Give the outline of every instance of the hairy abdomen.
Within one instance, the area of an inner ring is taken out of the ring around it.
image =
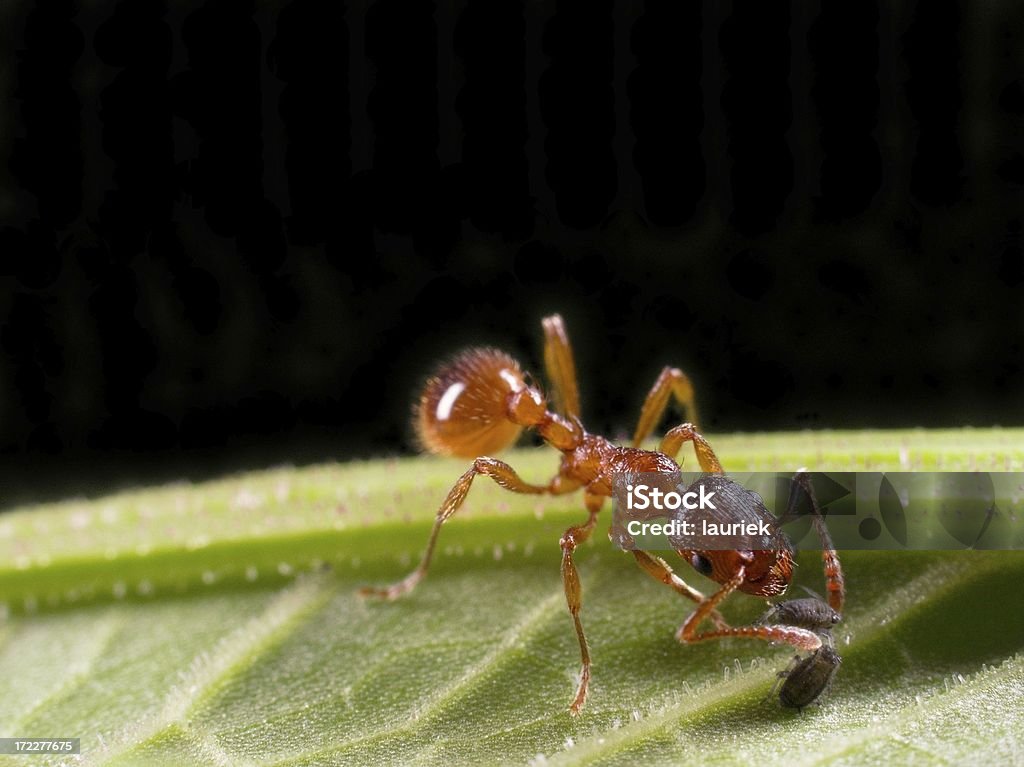
[[[415,426],[420,444],[425,450],[437,454],[473,458],[497,452],[515,442],[522,428],[509,420],[507,408],[510,394],[525,388],[522,369],[515,360],[500,350],[489,348],[472,348],[464,351],[438,369],[427,382],[415,410]]]

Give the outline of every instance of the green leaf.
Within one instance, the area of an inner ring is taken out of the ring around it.
[[[81,738],[83,765],[551,764],[726,764],[1023,762],[1024,751],[1024,555],[1017,551],[845,552],[849,607],[835,634],[844,661],[828,698],[800,713],[780,708],[770,688],[793,654],[785,648],[740,639],[682,646],[673,637],[691,605],[648,577],[600,535],[577,551],[584,592],[583,618],[594,660],[590,699],[579,718],[567,714],[578,671],[578,651],[560,580],[558,538],[567,526],[583,520],[578,496],[542,500],[508,494],[485,479],[477,479],[465,507],[444,528],[432,574],[407,598],[387,603],[359,600],[358,586],[391,582],[407,573],[421,553],[436,508],[467,462],[418,458],[275,470],[194,486],[184,484],[20,510],[0,516],[0,736]],[[1024,471],[1024,429],[723,436],[710,440],[729,470],[953,470]],[[506,457],[530,481],[548,478],[559,457],[550,449],[519,450]],[[764,610],[763,602],[737,594],[723,608],[731,623],[752,620]],[[801,558],[794,583],[822,590],[820,558],[811,552]],[[59,756],[6,756],[0,765],[59,763]],[[675,558],[680,575],[706,592],[713,586]],[[1024,490],[999,507],[1017,519]]]

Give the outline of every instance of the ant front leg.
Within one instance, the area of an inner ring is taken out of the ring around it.
[[[822,646],[822,638],[812,631],[797,627],[778,625],[756,625],[721,628],[706,632],[698,632],[699,625],[708,618],[718,605],[722,601],[744,582],[746,571],[745,566],[740,566],[735,575],[714,594],[706,600],[690,615],[677,632],[676,637],[682,643],[693,643],[716,638],[737,637],[756,639],[772,642],[784,642],[798,649],[813,651]]]
[[[579,615],[582,602],[582,590],[577,570],[572,556],[575,548],[589,538],[596,524],[599,511],[603,503],[603,497],[589,494],[585,495],[585,502],[589,515],[588,520],[581,525],[571,527],[565,532],[560,540],[562,551],[562,561],[561,570],[568,609],[572,618],[580,647],[581,661],[580,679],[577,690],[569,710],[572,715],[577,715],[585,702],[589,685],[591,661],[587,642]]]
[[[845,600],[845,582],[840,561],[816,498],[810,476],[805,470],[799,470],[794,477],[794,483],[790,496],[787,512],[787,519],[794,513],[798,502],[797,493],[798,488],[808,495],[812,513],[812,521],[818,534],[822,547],[823,568],[829,605],[837,614],[841,614]]]
[[[441,527],[461,506],[476,475],[488,476],[505,489],[518,493],[535,494],[571,492],[574,488],[571,483],[560,482],[558,477],[547,486],[532,485],[522,480],[509,465],[499,460],[488,457],[480,457],[475,460],[473,466],[459,478],[438,510],[426,550],[418,566],[402,580],[387,587],[366,587],[359,590],[359,595],[393,600],[411,591],[425,576],[429,568]]]
[[[640,447],[654,430],[664,413],[671,396],[684,409],[686,418],[695,424],[698,420],[693,386],[684,372],[679,369],[666,366],[660,373],[645,400],[633,439],[633,447]]]
[[[654,579],[668,586],[681,595],[695,602],[699,605],[706,601],[704,594],[688,584],[674,572],[670,566],[661,558],[642,550],[632,549],[631,551],[640,567]],[[728,624],[721,616],[716,609],[708,615],[719,629],[729,628]]]

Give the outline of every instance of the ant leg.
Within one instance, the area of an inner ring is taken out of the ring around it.
[[[581,525],[570,527],[561,538],[562,558],[561,570],[567,605],[573,621],[580,648],[581,662],[580,682],[569,710],[572,715],[577,715],[585,702],[588,690],[591,663],[588,645],[579,615],[582,601],[582,591],[577,570],[572,555],[575,548],[589,538],[596,524],[603,498],[588,493],[585,497],[585,502],[589,515],[588,520]]]
[[[365,587],[359,590],[359,595],[393,600],[411,591],[425,576],[429,568],[441,527],[461,506],[476,475],[488,476],[505,489],[518,493],[535,494],[570,492],[574,487],[557,477],[547,486],[532,485],[523,481],[509,465],[499,460],[488,457],[480,457],[475,460],[473,466],[459,478],[438,510],[426,550],[418,566],[402,580],[386,587]]]
[[[660,373],[645,400],[633,439],[633,447],[640,447],[654,430],[663,415],[671,396],[683,407],[687,419],[691,422],[698,422],[694,391],[690,381],[682,370],[666,366]]]
[[[692,442],[697,459],[702,471],[709,473],[723,473],[723,469],[712,448],[692,423],[685,423],[669,430],[663,438],[659,451],[669,457],[674,459],[684,442]]]
[[[579,416],[580,411],[577,381],[572,349],[562,318],[556,314],[543,319],[542,323],[545,335],[544,358],[547,375],[553,386],[557,409],[565,416]]]
[[[796,627],[779,625],[730,627],[699,633],[696,628],[708,617],[717,605],[744,582],[746,568],[741,566],[735,575],[714,594],[706,600],[690,615],[677,632],[676,637],[680,642],[691,643],[722,637],[742,637],[774,642],[784,642],[800,649],[811,651],[818,649],[822,644],[821,638],[812,631]]]
[[[794,482],[808,495],[813,515],[812,520],[821,542],[823,567],[829,606],[841,615],[845,597],[845,582],[839,558],[817,501],[809,475],[805,470],[799,470],[794,477]],[[792,512],[796,502],[796,493],[792,492],[787,517]]]
[[[667,585],[681,595],[700,605],[707,599],[700,591],[689,585],[673,571],[671,567],[661,558],[642,550],[633,549],[631,551],[640,567],[654,579]],[[729,628],[728,624],[721,616],[716,609],[708,615],[719,629]]]

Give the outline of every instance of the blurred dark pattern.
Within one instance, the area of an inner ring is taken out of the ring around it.
[[[228,0],[124,0],[113,2],[9,0],[0,8],[0,505],[130,483],[277,464],[409,451],[408,406],[435,359],[473,342],[505,346],[539,373],[540,316],[563,312],[576,345],[587,424],[613,434],[627,432],[660,365],[678,363],[696,380],[705,427],[712,430],[1024,424],[1024,307],[1024,6],[1011,0],[767,4],[762,2],[513,2],[490,0],[340,2]]]

